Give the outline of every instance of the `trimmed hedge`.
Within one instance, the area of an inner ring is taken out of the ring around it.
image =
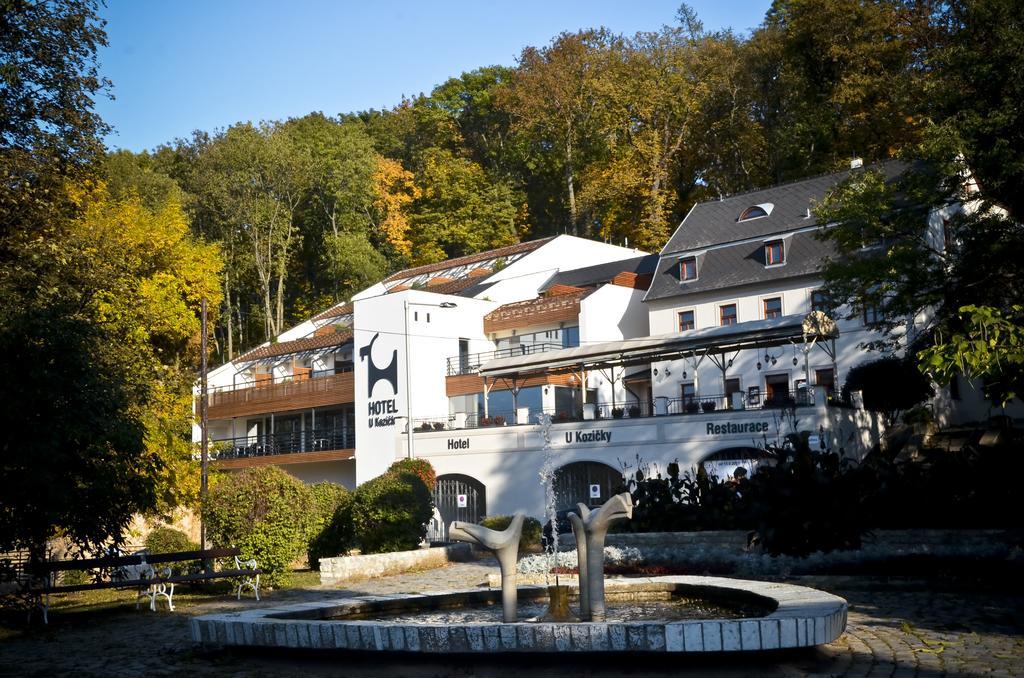
[[[354,539],[351,515],[352,494],[342,486],[327,481],[311,486],[315,515],[311,525],[311,530],[307,553],[310,569],[319,570],[319,562],[321,558],[343,555],[354,546]]]
[[[433,507],[431,491],[418,474],[408,471],[387,472],[359,486],[354,493],[351,508],[351,517],[356,539],[363,553],[379,553],[416,549],[425,535],[425,525],[432,516]]]
[[[151,531],[146,537],[145,546],[151,553],[156,554],[195,551],[200,549],[199,544],[190,540],[187,534],[179,530],[164,526],[159,526]]]
[[[435,471],[431,464],[428,460],[421,458],[406,459],[395,461],[389,468],[387,472],[390,473],[404,471],[412,472],[418,476],[432,493],[436,486],[437,476]]]
[[[519,553],[533,552],[541,552],[541,536],[542,528],[541,523],[538,519],[526,516],[520,538]],[[479,523],[484,527],[499,531],[506,529],[512,521],[513,516],[505,515],[497,515],[483,518]]]
[[[314,508],[313,492],[299,480],[276,467],[261,467],[249,469],[228,476],[211,489],[203,511],[210,540],[218,547],[238,546],[244,558],[255,558],[264,573],[264,579],[270,586],[280,583],[291,562],[307,548]]]
[[[145,541],[146,548],[154,554],[196,551],[200,549],[200,545],[190,540],[187,534],[180,530],[160,525],[148,534]],[[168,565],[174,574],[185,574],[199,567],[195,562],[169,563]]]

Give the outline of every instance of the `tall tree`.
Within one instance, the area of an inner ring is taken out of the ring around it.
[[[932,4],[896,0],[826,0],[776,0],[751,40],[749,67],[755,75],[755,88],[762,96],[755,110],[768,135],[768,148],[772,155],[774,180],[782,181],[832,169],[855,154],[870,160],[886,159],[917,140],[927,110],[921,104],[928,72],[922,59]]]
[[[308,156],[298,151],[278,126],[264,125],[258,128],[246,123],[232,127],[213,141],[201,156],[208,177],[213,184],[210,188],[211,201],[222,205],[218,212],[232,230],[233,247],[245,244],[259,288],[262,305],[263,339],[268,341],[284,330],[284,303],[290,262],[301,236],[294,220],[310,185]]]
[[[512,201],[512,191],[504,183],[491,183],[481,167],[469,160],[455,157],[447,151],[436,150],[424,153],[423,170],[418,174],[419,195],[412,204],[412,222],[413,264],[428,263],[515,243],[518,239],[516,224],[517,210]]]
[[[512,130],[529,138],[533,153],[553,156],[561,167],[566,214],[569,228],[573,234],[591,235],[586,225],[581,228],[577,195],[580,173],[601,144],[595,132],[598,97],[597,93],[601,63],[615,39],[608,31],[602,29],[560,34],[549,46],[542,48],[526,47],[520,56],[518,67],[510,81],[502,103],[512,114]]]

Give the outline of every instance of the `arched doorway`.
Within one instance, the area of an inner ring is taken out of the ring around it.
[[[704,458],[700,463],[708,474],[716,476],[720,482],[733,476],[737,468],[741,467],[746,469],[748,477],[754,473],[759,466],[775,464],[775,457],[772,453],[760,448],[739,446],[727,448],[715,451]]]
[[[478,523],[486,514],[486,488],[481,482],[469,476],[461,474],[448,474],[437,477],[434,492],[435,513],[434,517],[428,527],[427,539],[432,542],[448,542],[447,529],[451,522],[456,520],[465,522]]]
[[[623,485],[622,474],[619,470],[600,462],[583,461],[571,463],[561,467],[556,471],[555,480],[556,507],[560,515],[564,512],[576,509],[578,503],[582,503],[590,507],[595,507],[604,503]]]

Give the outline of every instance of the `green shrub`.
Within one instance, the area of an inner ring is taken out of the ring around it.
[[[200,544],[191,541],[185,532],[165,526],[159,526],[150,532],[146,537],[145,546],[152,554],[183,552],[200,550]],[[169,567],[174,574],[185,574],[200,568],[197,562],[186,562],[170,563],[158,566],[158,568]]]
[[[406,471],[413,473],[420,477],[432,494],[436,485],[437,476],[434,469],[428,460],[421,458],[406,458],[394,462],[388,469],[388,473]]]
[[[308,545],[311,517],[314,512],[313,494],[310,488],[277,467],[263,467],[250,469],[228,476],[211,489],[203,512],[210,540],[218,547],[238,546],[244,558],[255,558],[264,573],[264,579],[270,586],[280,583],[289,565]]]
[[[357,542],[364,553],[378,553],[416,549],[425,534],[425,525],[432,517],[432,493],[417,474],[407,471],[386,473],[359,486],[353,494],[351,513]]]
[[[536,552],[541,551],[541,536],[542,528],[541,523],[537,518],[527,517],[524,522],[520,538],[519,553]],[[507,528],[514,516],[502,515],[484,517],[479,524],[495,531],[501,531]]]
[[[145,547],[153,554],[173,553],[199,550],[199,544],[190,540],[187,534],[179,530],[164,526],[159,526],[151,531],[146,538]]]
[[[309,566],[315,570],[319,570],[319,562],[321,558],[343,555],[353,546],[353,530],[351,512],[352,494],[342,486],[327,482],[322,482],[311,487],[314,505],[314,518],[311,522],[311,536],[309,540],[307,552]]]

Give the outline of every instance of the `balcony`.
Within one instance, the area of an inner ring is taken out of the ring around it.
[[[323,372],[272,379],[268,378],[254,382],[245,382],[231,386],[212,389],[209,394],[208,415],[210,419],[220,419],[324,406],[354,402],[354,384],[353,373],[351,369],[341,373]]]
[[[221,468],[241,468],[255,466],[352,459],[355,446],[355,432],[336,429],[316,429],[309,431],[254,435],[210,441],[210,457]]]
[[[543,343],[526,344],[492,351],[454,356],[447,358],[447,376],[456,376],[476,373],[483,364],[495,359],[537,354],[566,348],[560,343],[547,342]]]
[[[732,398],[723,394],[703,394],[690,398],[656,398],[652,401],[631,401],[624,403],[593,403],[585,405],[583,410],[574,412],[550,410],[544,410],[551,418],[553,423],[627,418],[632,419],[640,418],[698,414],[734,414],[737,410],[732,408]],[[538,424],[537,416],[541,412],[531,410],[525,420],[517,421],[517,412],[491,410],[485,418],[482,412],[452,414],[444,416],[420,418],[414,421],[414,432],[472,429],[499,426]],[[738,411],[753,410],[765,410],[814,406],[807,391],[802,389],[797,391],[785,392],[776,391],[771,395],[751,392],[742,394],[743,407]],[[829,398],[828,405],[839,405]]]

